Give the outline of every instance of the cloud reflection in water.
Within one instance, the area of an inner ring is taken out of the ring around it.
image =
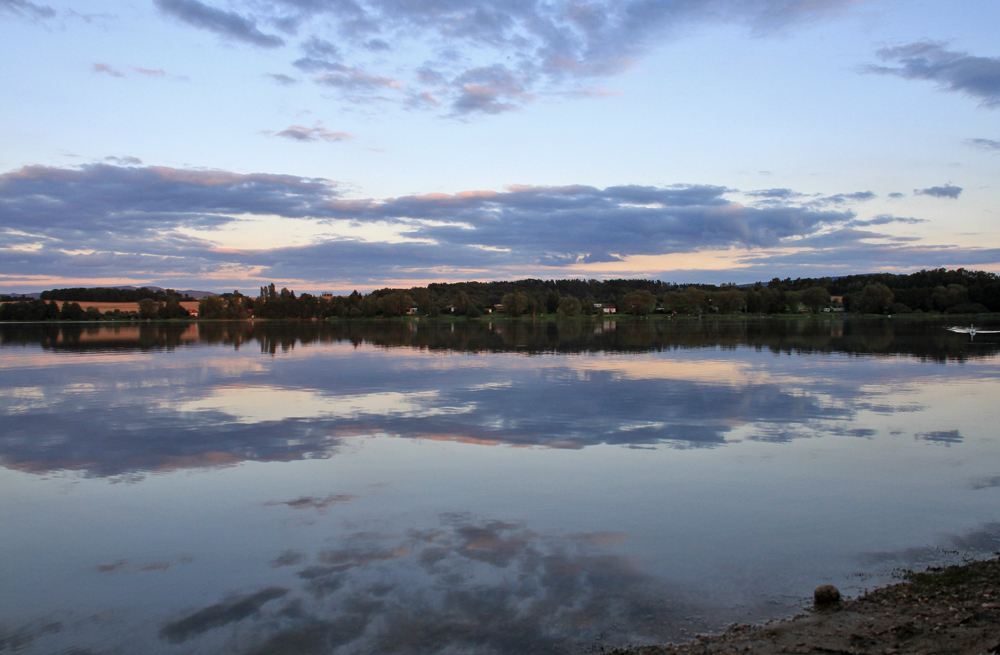
[[[521,523],[482,519],[463,514],[443,514],[438,528],[412,529],[403,537],[364,535],[348,537],[337,547],[316,552],[310,564],[298,570],[299,589],[269,588],[214,604],[164,625],[159,636],[175,643],[230,623],[254,617],[244,630],[253,637],[238,633],[235,642],[258,641],[244,649],[246,653],[300,653],[367,652],[396,653],[568,653],[587,643],[618,644],[669,639],[709,627],[712,608],[697,600],[693,592],[641,572],[628,560],[601,547],[624,539],[624,535],[578,534],[561,538],[541,536]],[[267,602],[280,597],[283,603]]]
[[[40,335],[42,345],[55,351],[41,355],[23,332],[4,333],[7,366],[20,362],[17,372],[0,383],[0,396],[6,400],[0,442],[2,466],[33,472],[67,470],[108,477],[237,464],[244,461],[284,461],[334,455],[347,437],[376,434],[477,444],[579,449],[603,443],[633,447],[714,447],[738,438],[778,443],[821,434],[873,435],[871,427],[850,425],[859,412],[919,412],[926,406],[897,393],[902,385],[915,384],[906,360],[846,359],[839,357],[779,359],[739,343],[770,342],[767,330],[738,325],[656,326],[644,324],[591,334],[568,325],[537,331],[531,325],[509,324],[481,333],[485,326],[466,326],[456,332],[407,329],[397,335],[393,326],[346,326],[352,341],[322,341],[322,330],[306,325],[287,332],[261,326],[259,335],[210,324],[162,334],[151,328],[95,329],[85,341],[64,336],[60,327]],[[789,343],[854,343],[871,348],[926,347],[926,334],[908,342],[878,323],[866,338],[858,330],[806,325],[817,333],[792,333],[788,325],[766,326]],[[524,355],[515,345],[537,339],[569,344],[567,355]],[[431,350],[360,345],[366,335],[375,344],[387,339],[426,341]],[[498,339],[517,351],[461,354],[474,343],[496,344]],[[226,348],[251,338],[260,340],[263,353]],[[934,348],[953,345],[946,334],[932,333]],[[950,430],[917,435],[940,444]],[[953,378],[951,369],[934,373]],[[592,352],[587,339],[599,339]]]
[[[407,360],[406,353],[360,358],[370,385],[395,386],[398,390],[358,394],[343,382],[335,388],[321,389],[315,380],[303,380],[311,388],[200,384],[200,371],[174,374],[168,384],[124,397],[108,384],[99,384],[82,403],[68,388],[73,378],[64,373],[43,383],[45,400],[15,405],[8,414],[0,445],[4,466],[38,472],[61,469],[83,470],[89,475],[112,476],[130,472],[227,465],[246,460],[277,461],[331,455],[346,435],[387,434],[405,438],[449,439],[471,443],[576,448],[600,444],[706,446],[723,444],[732,426],[749,423],[794,424],[814,419],[837,420],[849,418],[851,410],[817,396],[788,390],[779,381],[731,384],[726,382],[651,378],[636,379],[605,370],[574,370],[572,361],[550,363],[535,369],[514,358],[492,357],[492,368],[456,369],[443,374],[400,377],[396,360]],[[79,370],[81,377],[110,379],[128,372]],[[509,384],[488,384],[496,378],[507,379]],[[338,368],[351,370],[348,362],[338,361]]]

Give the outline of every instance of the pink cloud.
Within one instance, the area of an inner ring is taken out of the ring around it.
[[[98,73],[106,73],[112,76],[117,77],[124,77],[123,73],[115,69],[104,63],[95,63],[92,68],[93,72]]]

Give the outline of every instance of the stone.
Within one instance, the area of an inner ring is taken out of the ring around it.
[[[816,588],[814,592],[814,602],[816,607],[826,608],[838,605],[840,603],[841,597],[839,590],[834,585],[823,585]]]

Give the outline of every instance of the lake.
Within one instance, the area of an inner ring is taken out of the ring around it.
[[[758,621],[796,613],[819,584],[835,584],[848,595],[892,581],[894,570],[981,557],[1000,549],[1000,334],[951,334],[948,320],[768,319],[740,321],[623,321],[283,324],[0,324],[0,653],[580,653],[611,645],[682,640],[733,621]]]

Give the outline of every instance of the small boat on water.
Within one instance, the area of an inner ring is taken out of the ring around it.
[[[983,330],[975,328],[974,324],[970,324],[969,327],[954,326],[946,328],[950,331],[958,333],[970,334],[970,340],[974,338],[976,334],[989,334],[1000,333],[1000,330]]]

